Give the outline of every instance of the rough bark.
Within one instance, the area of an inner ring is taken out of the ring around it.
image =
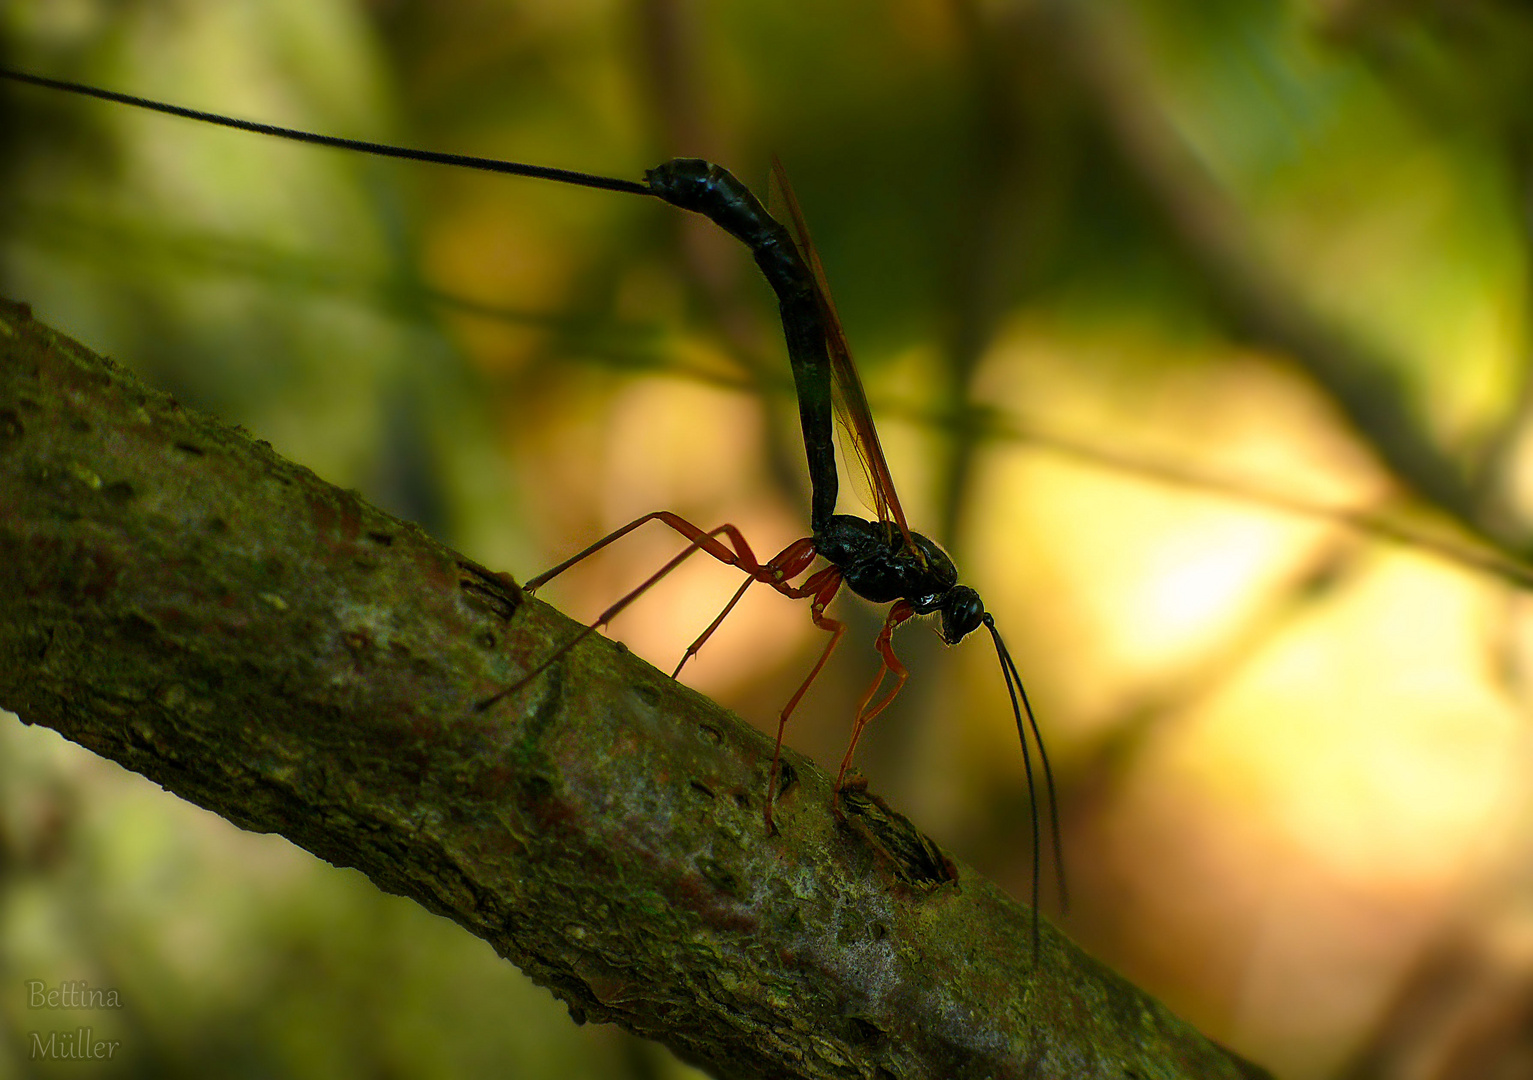
[[[573,624],[498,576],[285,459],[239,430],[192,412],[31,318],[25,307],[0,301],[0,705],[48,727],[250,830],[271,831],[460,923],[566,1001],[574,1018],[618,1023],[725,1077],[1252,1077],[1266,1074],[1226,1053],[1045,924],[1035,958],[1031,912],[940,850],[871,795],[833,801],[828,777],[794,754],[778,810],[779,834],[766,836],[760,804],[772,747],[761,734],[603,638],[593,637],[489,711],[474,707],[576,631]]]

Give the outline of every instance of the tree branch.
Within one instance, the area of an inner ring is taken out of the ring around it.
[[[858,794],[834,806],[828,777],[796,754],[778,809],[780,835],[766,836],[760,810],[771,744],[731,715],[598,636],[576,648],[522,691],[482,714],[473,707],[573,633],[575,625],[490,572],[215,420],[192,412],[31,318],[24,306],[0,303],[0,704],[251,830],[271,831],[461,924],[567,1002],[574,1017],[617,1023],[729,1077],[1254,1077],[1266,1074],[1226,1053],[1045,925],[1035,963],[1029,911],[947,856],[877,798]]]

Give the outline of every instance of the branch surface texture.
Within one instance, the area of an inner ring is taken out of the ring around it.
[[[575,633],[577,626],[495,574],[276,454],[241,431],[187,409],[32,318],[25,307],[0,300],[0,703],[248,829],[275,833],[461,924],[566,1002],[574,1018],[618,1023],[723,1077],[989,1078],[1235,1078],[1267,1075],[1222,1050],[1045,924],[1035,960],[1030,911],[948,856],[874,796],[853,793],[836,806],[827,776],[790,752],[775,837],[766,836],[761,813],[771,742],[730,714],[596,635],[490,710],[474,709]]]

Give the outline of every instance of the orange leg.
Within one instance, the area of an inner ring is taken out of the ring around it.
[[[839,643],[845,631],[843,623],[825,616],[824,609],[837,593],[842,583],[842,573],[837,567],[828,566],[812,575],[801,587],[779,587],[778,591],[795,598],[812,595],[811,616],[814,624],[832,635],[819,658],[797,690],[783,708],[780,714],[765,803],[764,815],[769,834],[775,832],[772,815],[780,769],[780,754],[785,730],[789,717],[822,669]]]
[[[840,767],[835,786],[838,791],[842,789],[845,775],[850,767],[857,744],[867,724],[890,704],[903,687],[909,676],[908,670],[893,653],[891,638],[893,630],[915,614],[909,602],[900,600],[892,608],[874,645],[882,657],[882,664],[872,683],[861,698],[849,745]],[[894,686],[874,705],[870,706],[887,673],[894,676]]]
[[[524,591],[531,593],[568,569],[651,520],[659,520],[692,541],[692,545],[682,556],[688,555],[694,550],[704,550],[726,564],[739,566],[749,572],[759,567],[747,543],[736,527],[728,523],[706,533],[699,527],[668,511],[657,511],[645,515],[614,531],[571,557],[532,579],[523,586]],[[735,551],[731,550],[715,539],[718,534],[726,534],[735,545]]]
[[[706,643],[754,582],[761,581],[792,600],[812,596],[811,617],[816,626],[832,635],[817,661],[780,713],[763,815],[770,833],[774,830],[772,814],[781,764],[781,748],[788,719],[828,661],[845,632],[844,624],[825,615],[824,610],[839,591],[843,579],[840,569],[827,565],[796,586],[790,583],[817,558],[812,537],[793,542],[765,564],[759,563],[738,528],[727,523],[707,532],[671,512],[657,511],[634,520],[525,584],[524,589],[530,593],[584,559],[650,521],[658,520],[687,538],[689,546],[628,593],[516,683],[477,704],[476,710],[483,711],[523,686],[590,634],[603,626],[699,549],[722,563],[740,568],[748,577],[719,614],[685,652],[673,675]],[[896,672],[899,682],[884,701],[864,717],[860,707],[857,731],[892,699],[907,674],[887,645],[892,627],[912,615],[908,609],[896,619],[894,614],[909,605],[897,605],[877,643],[888,670]],[[728,538],[730,546],[720,541],[720,535]]]
[[[688,648],[671,674],[675,679],[687,661],[697,654],[734,608],[750,586],[757,581],[765,581],[791,598],[807,595],[785,584],[806,569],[816,556],[811,539],[807,538],[795,542],[771,559],[760,572],[753,572],[742,584],[719,614]]]
[[[671,512],[658,511],[646,515],[613,532],[557,566],[531,580],[524,588],[531,592],[567,569],[649,521],[658,520],[686,537],[689,545],[638,586],[601,613],[596,620],[558,648],[521,679],[476,704],[475,710],[482,712],[525,685],[586,637],[603,626],[699,549],[721,562],[742,569],[754,580],[763,580],[791,596],[799,596],[786,583],[786,571],[796,565],[799,573],[814,558],[812,540],[797,541],[766,566],[758,562],[743,536],[735,526],[728,523],[706,531]],[[725,535],[734,547],[727,546],[717,538]]]
[[[680,672],[687,662],[700,651],[702,647],[727,617],[743,596],[749,587],[757,580],[753,575],[746,578],[725,606],[709,625],[688,647],[671,674],[672,679],[678,678]]]

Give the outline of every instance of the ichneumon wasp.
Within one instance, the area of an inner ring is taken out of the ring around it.
[[[894,700],[910,674],[892,650],[892,633],[916,615],[938,615],[941,639],[954,645],[983,625],[990,634],[1012,705],[1031,795],[1036,795],[1029,735],[1038,752],[1045,785],[1056,868],[1061,864],[1061,843],[1052,770],[1019,673],[992,617],[973,588],[960,584],[952,559],[933,541],[909,528],[875,429],[871,411],[801,211],[778,161],[772,170],[793,229],[786,228],[727,170],[699,159],[676,159],[648,171],[643,182],[486,158],[413,149],[323,135],[234,118],[60,80],[0,69],[7,79],[270,136],[375,155],[503,173],[653,197],[709,218],[748,247],[777,298],[796,392],[812,490],[811,533],[762,563],[733,524],[705,530],[668,511],[652,512],[620,528],[524,585],[529,593],[588,556],[650,521],[659,521],[688,539],[687,547],[517,682],[474,704],[481,713],[526,685],[588,634],[601,627],[697,550],[743,571],[747,577],[722,610],[685,652],[673,677],[721,625],[751,585],[760,581],[788,598],[810,600],[812,621],[831,636],[810,671],[780,712],[764,808],[765,823],[771,832],[782,742],[789,717],[841,641],[846,625],[824,613],[843,585],[873,603],[891,605],[875,643],[881,667],[860,700],[836,786],[841,791],[858,742],[867,725]],[[844,457],[854,459],[877,521],[835,513],[838,485],[833,438],[837,421],[844,435]],[[1037,797],[1032,801],[1033,909],[1037,914],[1042,836]],[[817,557],[826,564],[810,572]]]

